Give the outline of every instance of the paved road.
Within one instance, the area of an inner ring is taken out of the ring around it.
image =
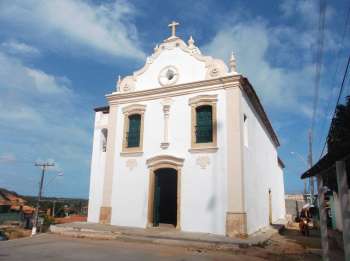
[[[239,261],[246,260],[264,260],[256,257],[247,257],[246,255],[223,252],[217,252],[203,251],[196,249],[191,249],[180,247],[169,246],[129,242],[82,239],[72,238],[49,234],[42,234],[32,238],[27,238],[8,241],[0,242],[0,260],[13,261],[28,261],[32,260],[39,261],[57,261],[68,261],[73,260],[78,261],[99,260],[97,261],[112,260],[121,260],[125,261],[138,260],[177,260],[181,261],[208,260],[212,261],[216,260],[220,261],[231,260],[235,260]]]

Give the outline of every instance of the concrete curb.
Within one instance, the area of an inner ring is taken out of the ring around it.
[[[252,238],[244,239],[230,239],[228,238],[224,240],[212,240],[204,238],[186,238],[179,236],[167,236],[146,234],[128,233],[129,232],[98,230],[73,226],[51,225],[50,228],[51,233],[72,237],[105,240],[118,240],[126,242],[133,242],[159,244],[177,246],[198,248],[212,250],[223,250],[227,251],[232,250],[236,250],[240,248],[246,248],[252,246],[259,246],[263,245],[275,234],[284,228],[283,224],[276,228],[270,229],[261,235],[258,235]]]

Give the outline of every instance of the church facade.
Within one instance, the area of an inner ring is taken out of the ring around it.
[[[95,109],[95,120],[91,168],[88,222],[143,228],[163,226],[172,227],[183,231],[212,233],[234,237],[249,235],[285,216],[283,170],[283,164],[279,158],[277,152],[279,141],[261,104],[249,80],[237,72],[235,59],[232,54],[228,66],[221,60],[203,55],[191,36],[187,43],[175,35],[175,27],[178,23],[173,22],[171,36],[155,47],[153,54],[147,58],[144,67],[130,75],[118,80],[115,92],[106,95],[108,106]]]

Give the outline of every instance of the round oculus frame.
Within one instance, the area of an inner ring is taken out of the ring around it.
[[[177,68],[174,66],[165,66],[160,72],[158,77],[159,83],[163,86],[168,86],[174,84],[178,81],[179,75]]]

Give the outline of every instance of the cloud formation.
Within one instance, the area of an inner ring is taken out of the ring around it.
[[[296,101],[297,87],[298,83],[291,85],[289,84],[295,79],[311,80],[308,76],[307,68],[302,68],[293,71],[289,70],[284,66],[274,66],[269,60],[268,53],[273,43],[271,37],[270,28],[265,24],[260,21],[252,21],[248,22],[241,22],[234,25],[226,25],[220,30],[209,44],[203,48],[211,55],[227,60],[231,51],[234,50],[238,65],[238,70],[248,77],[262,98],[265,104],[271,105],[274,107],[281,107],[294,105]],[[231,42],[232,45],[226,44]]]
[[[64,46],[76,45],[75,51],[79,51],[79,48],[83,47],[114,56],[141,59],[145,57],[143,52],[138,45],[138,36],[136,28],[132,22],[132,18],[135,14],[133,6],[125,1],[116,1],[97,5],[90,1],[74,0],[33,0],[25,1],[14,0],[0,2],[0,19],[12,25],[19,31],[27,37],[38,37],[40,42],[53,45],[57,48],[65,48]]]
[[[316,29],[315,24],[318,18],[317,3],[305,2],[285,1],[281,3],[282,16],[286,19],[300,20],[300,23],[291,25],[286,22],[278,25],[270,25],[267,20],[260,17],[249,19],[233,16],[217,24],[217,32],[213,39],[204,46],[204,51],[212,55],[227,60],[232,49],[235,53],[238,66],[238,71],[247,76],[254,86],[266,106],[271,109],[280,109],[293,113],[300,113],[306,117],[310,117],[310,104],[314,83],[314,55],[313,51],[316,44]],[[325,42],[325,52],[332,52],[339,47],[336,43],[339,36],[326,31]],[[327,15],[332,17],[332,11],[330,7]],[[321,99],[328,97],[321,91]]]
[[[16,159],[15,155],[14,155],[11,153],[4,153],[0,155],[0,163],[14,162]]]
[[[79,172],[75,171],[75,162],[79,162],[80,171],[88,174],[90,144],[91,140],[90,128],[91,118],[87,116],[90,110],[85,110],[85,106],[81,104],[71,86],[71,82],[67,77],[53,75],[39,69],[29,66],[18,57],[10,56],[0,51],[0,135],[5,138],[0,140],[0,163],[7,163],[6,165],[0,164],[0,172],[4,173],[11,172],[15,169],[17,174],[25,180],[32,171],[27,171],[28,168],[33,167],[33,162],[40,158],[45,160],[49,157],[55,160],[62,170],[68,169],[67,178],[74,179]],[[5,184],[17,184],[17,189],[26,193],[31,193],[33,187],[27,187],[25,183],[16,183],[17,176],[9,175]],[[74,186],[87,186],[87,179],[80,184]],[[64,187],[68,188],[71,184],[64,183]],[[7,151],[16,152],[16,157],[11,153]],[[74,191],[73,187],[69,191]]]
[[[4,52],[15,55],[26,55],[35,56],[40,54],[40,51],[35,47],[29,45],[25,43],[19,42],[15,40],[8,40],[10,41],[3,42],[0,47]]]

